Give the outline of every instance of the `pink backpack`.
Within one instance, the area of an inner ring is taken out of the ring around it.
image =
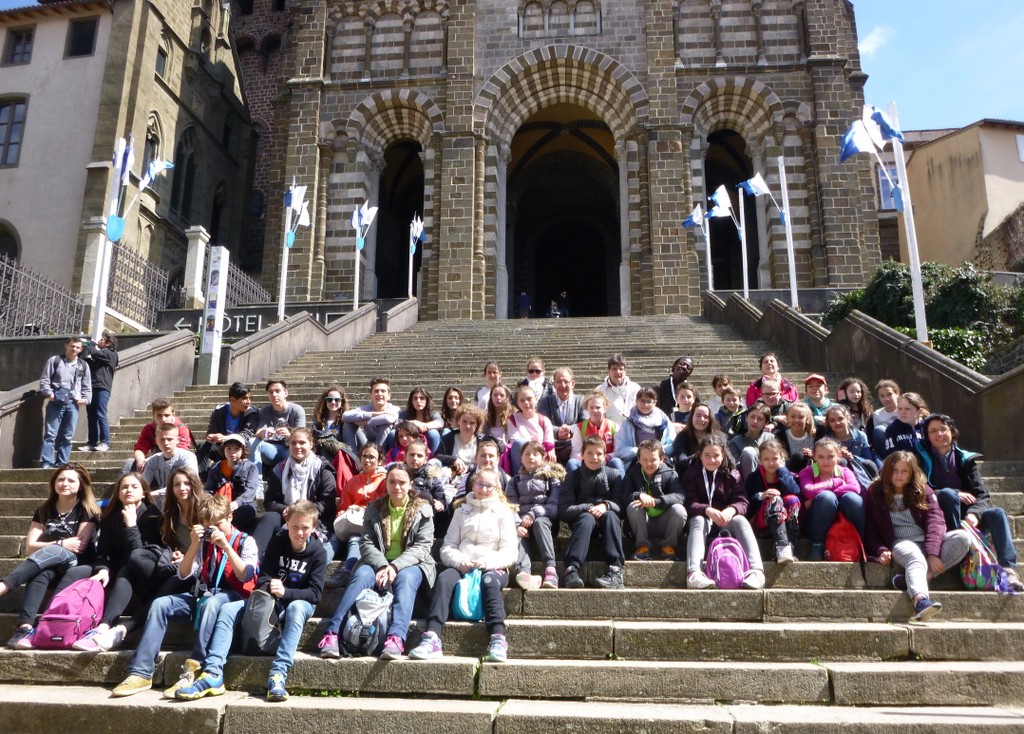
[[[46,610],[40,618],[34,634],[31,639],[33,648],[53,649],[68,649],[99,624],[104,608],[104,588],[98,581],[87,578],[76,581],[54,596]]]
[[[705,566],[707,576],[715,582],[717,589],[741,589],[743,578],[749,570],[749,563],[742,546],[736,538],[720,535],[712,540],[708,548]]]

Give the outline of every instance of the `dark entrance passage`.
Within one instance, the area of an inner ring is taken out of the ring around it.
[[[558,301],[562,292],[566,293],[571,316],[617,315],[620,311],[619,276],[620,258],[618,196],[618,168],[612,153],[612,136],[607,126],[586,109],[572,105],[558,105],[545,109],[525,122],[514,138],[508,178],[508,265],[510,281],[510,315],[516,314],[518,294],[526,290],[533,305],[531,317],[546,316],[552,301]]]
[[[746,152],[746,144],[743,138],[733,130],[722,129],[708,135],[709,146],[705,162],[706,191],[709,196],[723,183],[729,191],[737,219],[739,219],[739,196],[736,186],[742,181],[750,179],[754,173],[752,164]],[[741,241],[736,228],[729,218],[710,219],[713,274],[715,289],[742,289],[742,264]],[[751,288],[758,288],[758,277],[759,251],[755,199],[748,195],[745,199],[747,238],[748,268],[748,280]],[[701,286],[706,288],[706,279],[702,273]],[[707,209],[713,205],[709,201]]]
[[[375,266],[377,281],[377,298],[404,298],[408,293],[409,225],[415,213],[422,216],[424,177],[420,145],[412,141],[400,141],[388,147],[384,156],[385,166],[381,176],[379,208],[376,219],[376,247]],[[416,274],[419,270],[422,256],[422,247],[418,247],[414,259],[414,274],[413,287],[416,294]]]

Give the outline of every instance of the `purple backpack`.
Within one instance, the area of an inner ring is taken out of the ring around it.
[[[74,582],[65,589],[54,596],[46,610],[40,618],[32,639],[32,648],[55,649],[68,649],[99,624],[104,608],[104,588],[98,581],[86,578]]]
[[[739,541],[732,537],[720,535],[711,541],[707,553],[705,566],[706,575],[715,582],[717,589],[739,589],[746,574],[749,570],[749,563],[745,553]]]

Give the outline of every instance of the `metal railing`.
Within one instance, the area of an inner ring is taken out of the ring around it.
[[[228,292],[226,302],[226,307],[273,302],[274,298],[260,283],[242,269],[232,258],[229,262],[229,270],[227,282]],[[207,247],[204,270],[203,284],[208,282],[212,247]]]
[[[49,334],[68,334],[79,333],[82,327],[83,307],[77,294],[24,267],[16,261],[0,254],[0,336],[6,337]]]
[[[134,320],[149,328],[154,328],[157,320],[157,312],[165,307],[168,295],[168,272],[153,264],[125,245],[113,243],[109,284],[107,295],[109,309]]]

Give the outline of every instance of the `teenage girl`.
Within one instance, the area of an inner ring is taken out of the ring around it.
[[[943,514],[933,490],[927,485],[925,476],[913,454],[905,451],[895,451],[884,461],[880,476],[871,486],[865,496],[866,523],[865,532],[865,546],[868,557],[882,564],[903,567],[904,574],[893,575],[893,586],[907,592],[915,606],[914,620],[925,621],[939,612],[942,605],[929,598],[928,582],[935,576],[956,565],[966,556],[971,546],[970,534],[964,528],[947,531]]]
[[[450,432],[458,430],[456,411],[464,403],[464,395],[458,387],[452,386],[445,391],[442,402],[441,409],[441,415],[444,422],[444,427],[441,432],[442,436]]]
[[[340,442],[343,423],[342,415],[348,408],[348,399],[346,394],[339,384],[334,383],[327,386],[318,398],[314,412],[313,428],[318,434],[330,431]]]
[[[839,385],[837,391],[837,397],[839,402],[847,407],[851,416],[851,425],[858,430],[864,431],[873,412],[873,407],[868,388],[864,381],[856,377],[850,377],[843,380]]]
[[[815,443],[811,464],[803,469],[798,476],[809,538],[811,542],[809,561],[824,561],[824,543],[826,534],[833,524],[837,512],[841,510],[846,517],[856,528],[859,535],[863,538],[864,524],[864,510],[860,487],[852,471],[839,463],[840,447],[834,439],[825,437]]]
[[[878,457],[884,456],[885,433],[887,428],[897,417],[897,403],[902,389],[894,380],[884,379],[875,384],[875,393],[880,403],[880,407],[873,411],[865,429],[865,433],[869,438],[872,447]]]
[[[435,409],[430,393],[424,388],[416,387],[410,392],[406,407],[400,414],[399,419],[411,422],[419,429],[420,435],[424,437],[431,455],[436,453],[440,438],[440,433],[444,426],[444,421],[440,412]]]
[[[714,588],[716,584],[701,570],[701,562],[705,554],[708,537],[713,532],[726,531],[740,542],[748,558],[749,569],[742,581],[743,588],[754,589],[764,588],[765,578],[759,548],[751,526],[745,516],[748,509],[747,494],[724,443],[718,438],[705,438],[699,445],[700,463],[691,465],[682,479],[685,502],[688,516],[687,573],[687,587],[699,589]]]
[[[352,506],[365,507],[372,501],[384,495],[385,489],[383,483],[385,472],[381,465],[381,448],[370,441],[360,451],[361,471],[346,482],[338,502],[338,518]],[[332,533],[331,542],[335,549],[335,556],[341,556],[342,545],[346,548],[344,561],[325,582],[326,588],[337,588],[346,586],[352,571],[360,558],[360,533],[347,535],[343,541],[336,533]]]
[[[922,396],[914,392],[905,392],[897,400],[897,418],[886,428],[884,441],[883,458],[896,450],[914,451],[916,443],[923,437],[921,421],[929,412],[928,406]]]
[[[796,477],[786,466],[787,455],[783,444],[776,439],[770,439],[759,446],[759,467],[746,478],[746,489],[750,504],[748,515],[756,531],[769,533],[774,540],[776,560],[780,565],[786,565],[795,561],[794,550],[799,534],[800,489]]]
[[[727,443],[728,437],[721,429],[718,423],[714,418],[709,405],[698,401],[691,407],[689,421],[683,429],[678,432],[673,442],[671,453],[674,461],[677,473],[682,476],[691,463],[697,461],[697,448],[702,440],[710,436],[718,436],[723,443]]]
[[[485,433],[499,441],[502,448],[507,441],[507,429],[508,421],[514,410],[509,388],[503,384],[498,383],[490,390],[486,413]]]
[[[535,441],[541,443],[547,452],[548,461],[556,462],[554,447],[554,434],[553,427],[549,419],[537,411],[537,395],[533,388],[527,385],[521,385],[516,392],[516,404],[520,411],[508,417],[506,438],[511,445],[509,456],[513,476],[519,473],[522,449],[528,442]]]
[[[490,394],[491,390],[497,385],[501,383],[502,371],[500,364],[495,361],[489,361],[484,365],[483,374],[486,381],[485,385],[477,390],[475,397],[478,406],[482,409],[487,410],[489,404]]]

